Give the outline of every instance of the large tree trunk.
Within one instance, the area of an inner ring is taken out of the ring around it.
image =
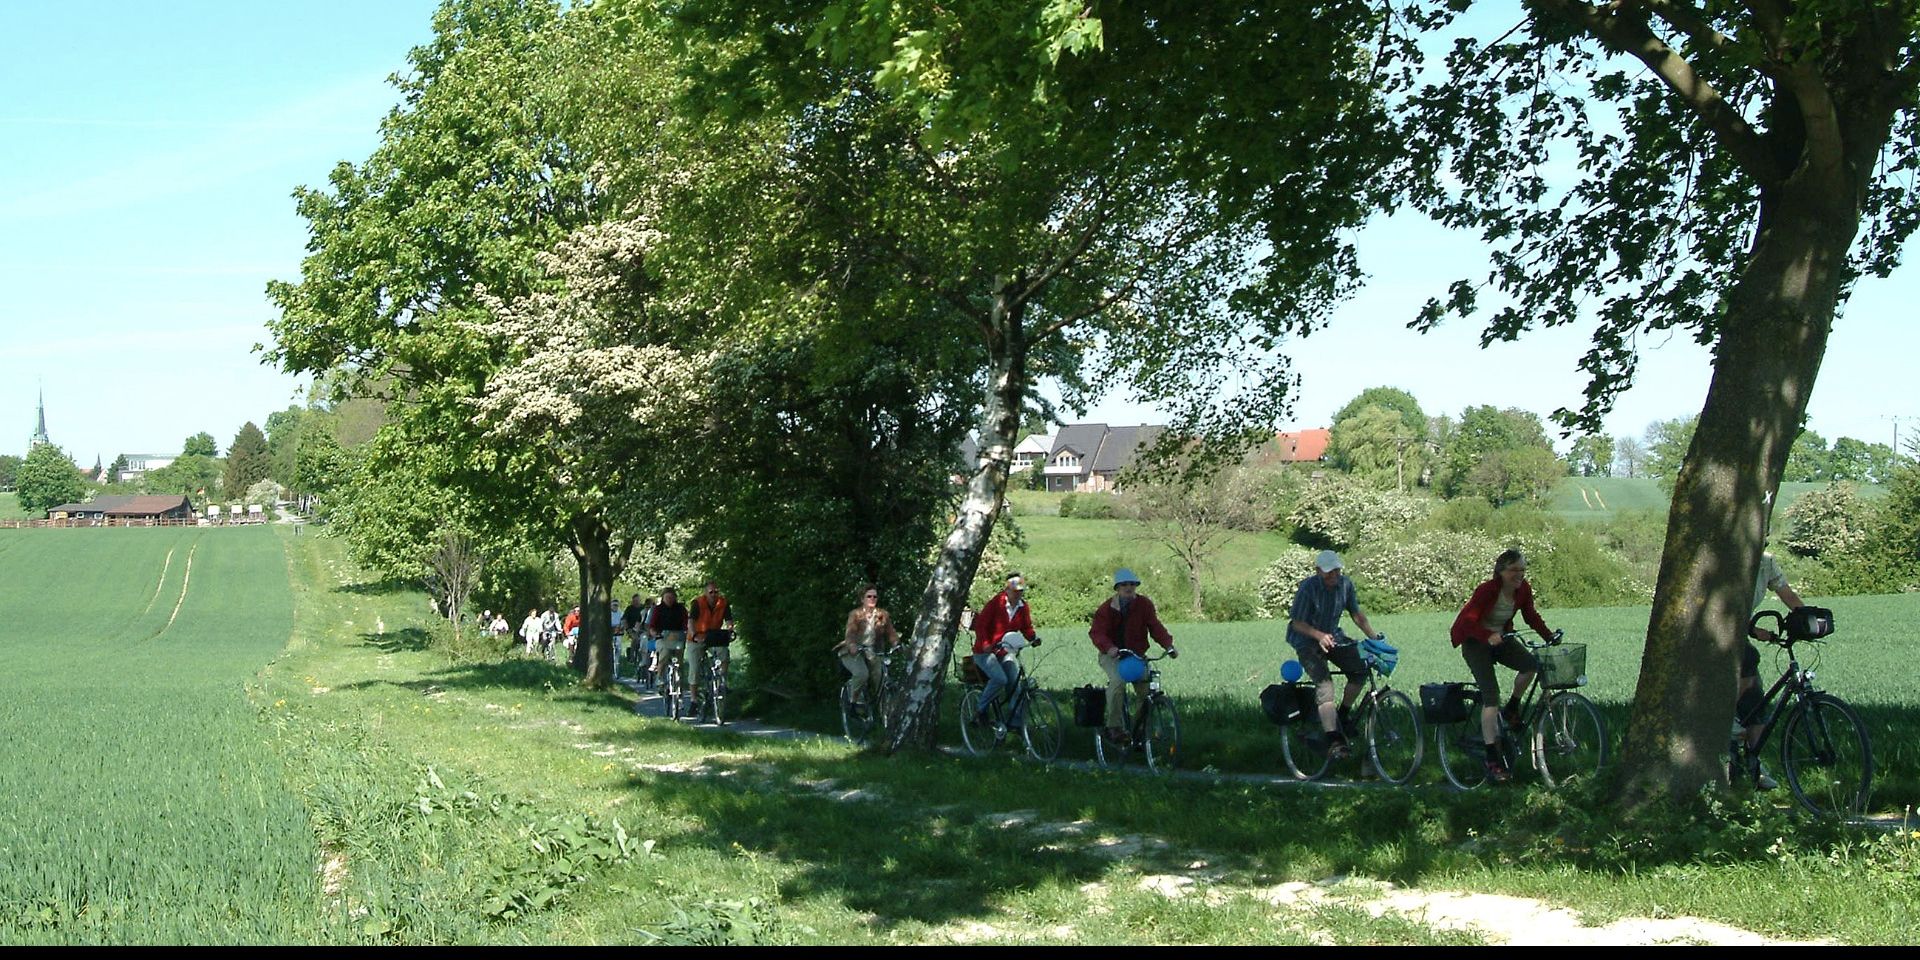
[[[944,541],[918,607],[911,638],[911,678],[895,692],[886,712],[888,734],[883,745],[888,754],[910,747],[931,748],[935,741],[945,674],[959,620],[1005,492],[1027,390],[1026,345],[1020,306],[1010,299],[1015,283],[1002,282],[993,304],[988,341],[990,364],[979,461],[969,479],[967,490],[952,527]]]
[[[1737,691],[1738,660],[1773,500],[1793,441],[1800,430],[1845,281],[1845,257],[1858,226],[1855,196],[1830,180],[1826,185],[1789,182],[1764,209],[1749,265],[1728,295],[1716,342],[1714,374],[1685,464],[1678,474],[1635,699],[1622,751],[1621,801],[1629,808],[1663,796],[1686,797],[1707,784],[1727,782],[1726,754]]]
[[[613,659],[610,613],[615,577],[610,525],[597,513],[584,513],[574,517],[572,550],[579,568],[581,621],[579,639],[571,661],[573,668],[584,673],[583,685],[597,690],[611,684]]]

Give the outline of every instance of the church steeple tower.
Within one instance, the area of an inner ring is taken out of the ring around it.
[[[42,445],[49,444],[50,440],[47,433],[44,408],[44,387],[40,393],[36,431],[30,439],[29,444],[29,450]]]

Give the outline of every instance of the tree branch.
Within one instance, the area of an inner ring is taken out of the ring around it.
[[[1717,141],[1728,151],[1743,170],[1761,184],[1773,184],[1784,178],[1786,172],[1765,148],[1757,132],[1685,58],[1651,31],[1644,10],[1635,10],[1636,18],[1620,7],[1599,8],[1576,0],[1526,0],[1528,8],[1558,17],[1615,51],[1638,58],[1708,126]]]

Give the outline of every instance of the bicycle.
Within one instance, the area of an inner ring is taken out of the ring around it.
[[[676,655],[668,656],[661,672],[661,683],[660,688],[667,704],[669,719],[679,721],[686,713],[683,697],[685,693],[682,684],[684,651]]]
[[[848,742],[857,745],[867,744],[874,730],[882,725],[882,712],[889,691],[891,667],[896,648],[875,655],[876,683],[870,683],[867,702],[856,702],[853,698],[854,691],[850,686],[851,680],[842,684],[839,699],[843,735]]]
[[[1509,727],[1503,714],[1498,720],[1497,758],[1509,770],[1516,770],[1522,743],[1528,743],[1531,762],[1545,784],[1552,789],[1597,775],[1609,758],[1608,734],[1601,713],[1589,700],[1571,688],[1586,685],[1584,644],[1563,645],[1565,631],[1556,631],[1548,641],[1533,641],[1513,632],[1503,634],[1504,642],[1521,642],[1531,651],[1549,650],[1539,656],[1540,673],[1527,692],[1518,725]],[[1443,772],[1454,788],[1472,790],[1488,780],[1487,751],[1481,720],[1482,691],[1473,683],[1434,685],[1454,688],[1457,696],[1445,710],[1459,719],[1435,723],[1435,740]]]
[[[1352,722],[1356,731],[1364,731],[1367,750],[1365,757],[1382,780],[1397,785],[1409,782],[1424,761],[1424,734],[1422,720],[1410,696],[1383,683],[1397,664],[1397,651],[1386,645],[1384,633],[1366,642],[1352,641],[1336,630],[1336,647],[1360,647],[1366,688],[1356,702],[1357,719]],[[1297,780],[1314,781],[1325,777],[1333,762],[1330,743],[1316,707],[1305,710],[1297,722],[1282,726],[1281,753],[1284,765]]]
[[[1864,814],[1870,794],[1874,763],[1868,731],[1850,704],[1815,687],[1815,671],[1802,667],[1794,650],[1795,644],[1820,642],[1833,630],[1830,612],[1804,607],[1785,617],[1775,610],[1762,610],[1749,619],[1749,635],[1767,615],[1775,618],[1774,643],[1786,651],[1789,667],[1767,692],[1755,715],[1764,718],[1759,741],[1749,750],[1743,729],[1731,738],[1729,754],[1732,767],[1741,776],[1758,783],[1758,758],[1777,725],[1781,730],[1780,759],[1786,783],[1797,801],[1816,817]],[[1739,718],[1739,728],[1746,727],[1750,718]]]
[[[1019,680],[987,707],[989,725],[985,728],[976,727],[972,721],[978,715],[985,684],[968,683],[960,702],[960,722],[962,743],[970,754],[978,756],[992,752],[1010,739],[1011,730],[1006,721],[1024,708],[1024,724],[1019,729],[1026,753],[1034,759],[1047,763],[1057,758],[1063,743],[1061,711],[1052,695],[1039,687],[1033,671],[1023,669]],[[1011,634],[998,645],[1010,651],[1016,660],[1028,644],[1021,636]]]
[[[1105,729],[1096,728],[1094,735],[1095,762],[1102,767],[1115,767],[1124,763],[1136,753],[1142,757],[1150,772],[1169,775],[1177,766],[1180,756],[1180,740],[1178,716],[1174,703],[1161,686],[1159,669],[1152,665],[1168,655],[1164,653],[1156,657],[1143,657],[1147,667],[1148,694],[1141,703],[1137,714],[1125,732],[1125,743],[1114,743],[1107,741]],[[1128,717],[1128,701],[1132,682],[1121,684],[1121,716]]]
[[[719,655],[727,649],[722,645],[708,650],[703,671],[706,679],[705,694],[696,694],[693,715],[697,721],[704,719],[717,726],[724,726],[726,722],[724,708],[728,692],[728,658]]]

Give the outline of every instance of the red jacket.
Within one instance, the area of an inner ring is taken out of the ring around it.
[[[1453,646],[1458,647],[1469,641],[1488,643],[1495,632],[1483,625],[1498,600],[1501,584],[1500,579],[1496,576],[1477,587],[1468,602],[1461,610],[1451,628],[1451,639]],[[1543,639],[1551,639],[1551,632],[1535,608],[1530,584],[1523,580],[1514,593],[1514,608]],[[1499,632],[1510,632],[1514,627],[1510,616]]]
[[[975,617],[972,626],[976,636],[973,646],[973,653],[977,655],[985,653],[999,642],[1007,633],[1016,632],[1022,634],[1030,643],[1036,636],[1031,620],[1031,605],[1023,602],[1017,611],[1010,616],[1008,612],[1008,598],[1004,590],[988,602]]]
[[[1110,599],[1101,604],[1094,613],[1089,636],[1095,645],[1103,654],[1111,652],[1116,644],[1137,654],[1146,654],[1148,634],[1164,648],[1170,649],[1173,644],[1171,635],[1158,619],[1153,603],[1145,595],[1135,595],[1123,620]]]

